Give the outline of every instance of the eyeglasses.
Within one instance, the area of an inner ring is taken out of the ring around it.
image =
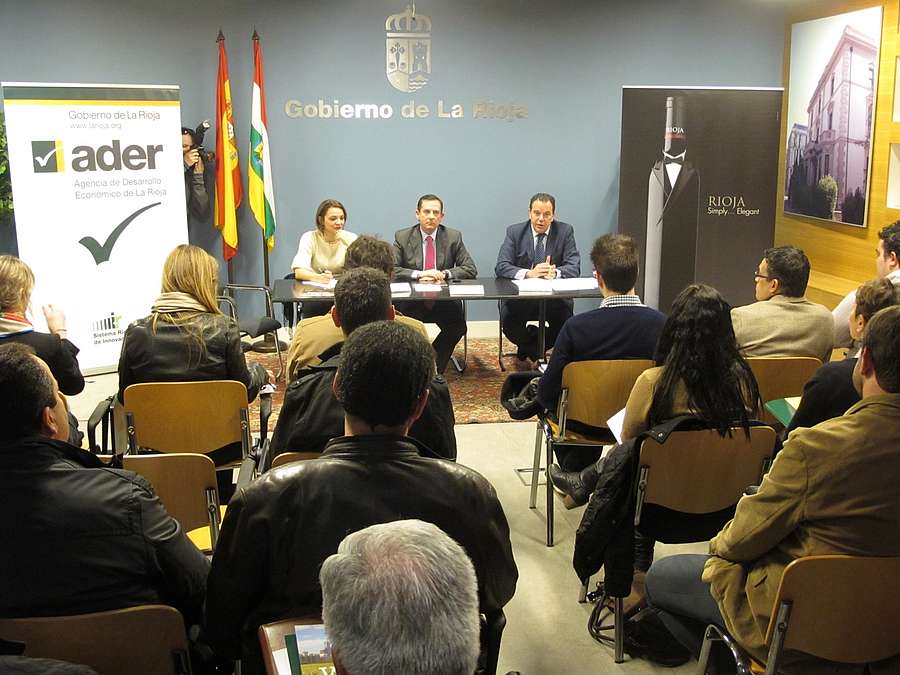
[[[777,280],[777,277],[763,275],[758,272],[759,271],[754,271],[754,280],[757,281],[758,279]]]

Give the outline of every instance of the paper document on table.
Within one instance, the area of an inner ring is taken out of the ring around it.
[[[390,283],[391,292],[392,296],[405,295],[411,295],[411,288],[409,282],[401,282],[397,283]]]
[[[329,289],[334,289],[338,280],[333,278],[328,282],[323,283],[321,282],[307,281],[301,282],[305,285],[328,290]]]
[[[441,284],[415,283],[413,285],[413,291],[420,293],[436,293],[440,292],[442,287]]]
[[[514,280],[512,281],[517,287],[520,294],[525,293],[550,293],[553,289],[553,281],[551,280],[540,278],[524,278],[526,279]]]
[[[485,292],[483,285],[469,284],[466,285],[454,284],[449,286],[449,293],[451,297],[466,296],[483,296]]]
[[[583,278],[578,277],[574,278],[562,278],[551,280],[553,291],[559,291],[591,290],[599,288],[597,280],[592,277]]]
[[[624,408],[607,420],[607,426],[614,436],[617,442],[618,443],[622,443],[622,434],[625,416],[625,408]]]

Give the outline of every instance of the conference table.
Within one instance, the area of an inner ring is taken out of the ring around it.
[[[475,279],[455,281],[448,284],[418,284],[414,282],[392,282],[392,297],[394,301],[424,301],[459,300],[463,302],[465,316],[466,302],[486,300],[500,301],[522,299],[539,300],[539,350],[543,354],[545,350],[546,301],[550,299],[573,299],[602,297],[595,281],[589,278],[546,280],[524,280],[524,284],[517,285],[513,280],[491,277],[480,277]],[[333,298],[333,290],[319,285],[312,285],[291,279],[280,279],[275,281],[272,293],[272,302],[284,305],[293,304],[295,308],[305,300],[320,300]],[[400,287],[406,287],[405,291],[399,292]]]

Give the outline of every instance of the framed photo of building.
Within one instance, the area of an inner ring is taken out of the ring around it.
[[[784,193],[784,212],[862,227],[866,224],[867,203],[870,181],[874,119],[883,10],[880,6],[794,24],[791,31],[786,138]]]

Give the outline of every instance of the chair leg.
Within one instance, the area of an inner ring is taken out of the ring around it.
[[[624,613],[623,609],[624,603],[624,598],[618,597],[614,597],[614,621],[615,663],[620,663],[624,662]]]
[[[588,577],[581,586],[579,593],[578,602],[582,604],[586,603],[587,599],[588,590],[589,590],[590,577]]]
[[[541,457],[541,443],[543,435],[543,429],[541,423],[537,422],[537,427],[534,452],[531,487],[530,494],[529,508],[533,509],[536,508],[536,503],[538,487],[540,467]]]
[[[551,548],[554,544],[554,499],[552,483],[549,474],[549,469],[552,464],[553,458],[553,447],[552,442],[548,442],[546,445],[547,458],[546,456],[546,481],[547,503],[547,512],[546,516],[547,524],[547,546]]]
[[[276,351],[279,362],[279,370],[276,379],[279,380],[283,377],[284,373],[284,364],[283,357],[277,331],[272,333],[274,341]]]
[[[714,629],[709,625],[705,631],[700,655],[698,661],[698,675],[706,675],[712,647],[712,642],[716,637]]]
[[[503,347],[502,324],[500,317],[500,300],[497,301],[498,317],[498,363],[501,371],[505,372],[505,369],[502,358],[503,356]]]

